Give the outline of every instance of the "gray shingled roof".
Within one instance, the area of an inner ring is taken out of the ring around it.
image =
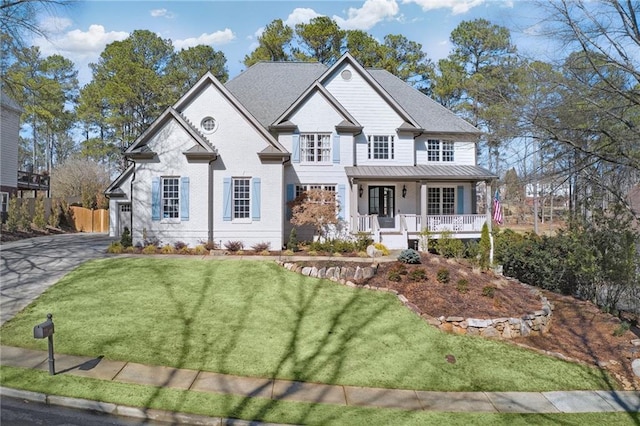
[[[298,62],[258,62],[224,85],[260,123],[266,128],[288,108],[315,81],[327,70],[326,66],[320,63]]]
[[[496,179],[498,176],[483,168],[478,166],[468,165],[419,165],[415,166],[364,166],[344,167],[348,177],[357,178],[394,179],[418,179],[441,180],[479,180]]]
[[[369,73],[400,106],[415,120],[416,120],[425,131],[437,133],[443,132],[480,133],[478,129],[429,97],[420,92],[387,71],[380,69],[366,69]]]

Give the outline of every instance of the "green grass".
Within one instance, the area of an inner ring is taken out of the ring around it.
[[[1,366],[0,371],[0,383],[13,388],[113,403],[122,405],[165,410],[219,417],[246,419],[269,422],[314,425],[347,425],[351,426],[400,425],[510,425],[571,425],[582,426],[611,424],[620,425],[635,425],[639,422],[638,413],[537,414],[504,414],[431,412],[301,403],[274,401],[265,399],[202,393],[182,390],[112,382],[67,375],[49,376],[47,372]]]
[[[508,344],[479,338],[444,334],[425,323],[390,294],[346,287],[324,280],[309,278],[288,271],[269,261],[209,261],[196,259],[113,258],[87,262],[65,277],[1,329],[3,344],[45,350],[47,341],[33,339],[32,328],[51,312],[56,326],[55,346],[56,352],[242,375],[348,385],[447,391],[537,391],[612,388],[614,382],[600,370],[540,355]],[[445,361],[448,354],[456,356],[455,365]]]

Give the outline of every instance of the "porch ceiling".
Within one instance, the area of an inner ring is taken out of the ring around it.
[[[478,166],[468,165],[439,165],[395,166],[362,166],[346,167],[345,170],[348,177],[359,179],[383,179],[388,180],[392,179],[445,180],[487,180],[496,179],[499,177],[484,168]]]

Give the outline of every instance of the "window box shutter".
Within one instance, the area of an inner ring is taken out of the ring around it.
[[[457,214],[464,214],[464,187],[462,186],[458,186],[457,189]]]
[[[292,162],[297,163],[301,162],[300,161],[300,135],[298,134],[293,134],[292,137]]]
[[[291,219],[292,217],[292,211],[288,204],[291,201],[293,201],[295,194],[295,189],[294,184],[287,184],[286,189],[286,202],[287,204],[286,209],[287,219]]]
[[[153,177],[152,182],[151,189],[152,221],[159,221],[161,217],[160,198],[160,177]]]
[[[231,178],[225,177],[223,180],[223,221],[231,221],[232,217],[232,210],[231,208],[232,196],[231,192],[232,188],[231,182]]]
[[[251,212],[252,220],[259,221],[261,217],[261,211],[260,213],[261,205],[261,178],[253,178],[252,181],[251,207]]]
[[[339,164],[340,162],[340,136],[339,134],[335,134],[334,136],[333,134],[333,145],[332,149],[333,153],[333,163]]]
[[[340,184],[339,186],[338,184],[338,202],[339,204],[338,217],[341,221],[345,219],[345,199],[346,188],[344,184]]]
[[[190,181],[189,177],[181,177],[180,194],[180,217],[182,221],[189,221],[189,191]]]

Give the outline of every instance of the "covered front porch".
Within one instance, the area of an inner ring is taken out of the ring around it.
[[[484,182],[485,200],[491,200],[491,181],[497,177],[481,167],[473,166],[449,166],[435,165],[406,167],[396,166],[363,166],[346,168],[351,183],[350,218],[350,229],[352,233],[369,233],[375,242],[381,242],[391,249],[420,248],[418,243],[422,237],[439,238],[444,232],[448,232],[452,238],[465,239],[479,239],[484,223],[491,225],[490,203],[484,202],[483,211],[478,211],[477,194],[478,183]]]

